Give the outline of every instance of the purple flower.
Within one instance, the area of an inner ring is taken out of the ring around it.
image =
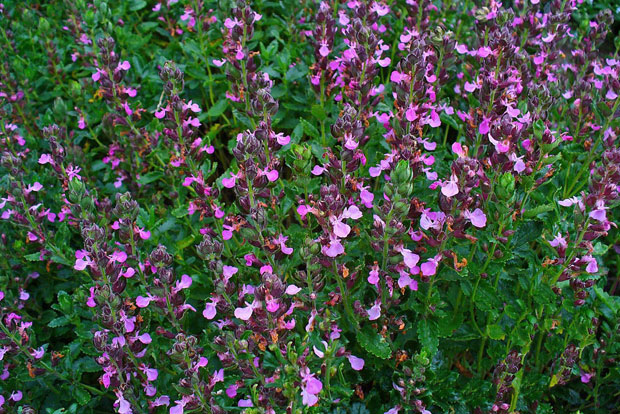
[[[482,228],[486,226],[486,222],[487,220],[486,216],[482,210],[478,208],[477,208],[472,212],[468,211],[467,209],[464,213],[464,217],[471,222],[473,226],[480,228]]]
[[[363,369],[365,362],[362,358],[359,358],[352,355],[348,355],[347,358],[353,370],[359,371]]]
[[[373,321],[374,320],[378,319],[381,315],[381,303],[379,299],[368,311],[369,320]]]
[[[52,157],[48,154],[42,154],[39,159],[37,163],[42,164],[53,163],[53,161]]]
[[[442,193],[447,197],[451,197],[459,193],[458,180],[458,178],[453,174],[452,173],[451,179],[441,184],[442,189],[441,190]]]
[[[127,258],[127,254],[125,252],[121,251],[114,251],[110,257],[110,260],[114,262],[123,263],[125,262]]]
[[[236,308],[234,312],[234,316],[239,319],[246,321],[249,320],[253,313],[254,307],[254,303],[250,304],[245,303],[249,306],[247,306],[242,308]]]

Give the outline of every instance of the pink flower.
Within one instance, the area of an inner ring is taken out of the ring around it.
[[[589,217],[600,222],[604,222],[607,220],[605,207],[599,208],[590,212]]]
[[[442,189],[441,190],[442,193],[447,197],[451,197],[459,193],[458,180],[458,178],[453,174],[452,173],[451,179],[441,184]]]
[[[423,275],[426,276],[431,276],[435,274],[437,269],[438,264],[441,259],[441,255],[437,255],[421,265],[421,270]]]
[[[148,306],[150,302],[156,300],[156,297],[152,296],[151,294],[147,294],[147,297],[139,296],[136,299],[136,305],[140,308],[144,308]]]
[[[369,273],[369,275],[367,279],[369,283],[373,285],[377,285],[379,280],[379,269],[377,265],[374,265]]]
[[[48,154],[42,154],[39,159],[38,162],[38,163],[44,165],[42,164],[52,163],[53,161],[52,157]]]
[[[490,129],[490,118],[484,117],[483,116],[483,120],[479,126],[479,133],[483,135],[488,133]]]
[[[381,303],[380,301],[376,301],[375,303],[368,311],[369,320],[373,321],[374,320],[378,319],[381,315]]]
[[[439,127],[441,125],[441,121],[439,116],[435,110],[433,108],[432,112],[431,110],[430,119],[427,119],[426,123],[432,127],[433,128]]]
[[[240,399],[238,402],[238,407],[246,408],[253,407],[253,403],[250,397],[246,399]]]
[[[467,209],[464,213],[464,217],[471,222],[473,226],[480,228],[482,228],[486,226],[486,220],[487,220],[486,216],[483,211],[479,208],[477,208],[472,212],[468,211]]]
[[[231,384],[226,390],[226,394],[229,398],[233,398],[236,397],[238,388],[239,388],[237,384]]]
[[[336,257],[343,253],[345,251],[343,246],[338,238],[331,238],[328,246],[322,246],[322,253],[329,257]]]
[[[508,139],[500,141],[496,140],[489,134],[488,138],[490,142],[494,145],[495,149],[498,153],[505,153],[509,151],[510,149],[510,142]]]
[[[302,290],[302,289],[295,285],[292,284],[287,286],[285,293],[292,296],[296,295],[296,294]]]
[[[288,237],[284,236],[281,234],[277,237],[279,238],[274,239],[274,243],[280,246],[281,250],[284,254],[289,255],[293,253],[293,248],[289,247],[286,246],[286,242],[288,239]]]
[[[596,374],[592,373],[583,372],[580,378],[582,383],[589,383],[592,377]]]
[[[347,358],[353,370],[359,371],[363,369],[365,362],[362,358],[359,358],[352,355],[348,355]]]
[[[203,315],[206,319],[211,320],[216,316],[217,310],[216,306],[217,304],[217,300],[212,298],[211,302],[207,302],[205,305],[205,308],[203,312]]]
[[[117,398],[117,399],[113,405],[118,407],[117,409],[119,414],[132,414],[133,412],[130,403],[126,400],[124,398],[121,392],[117,390],[116,392]]]
[[[239,319],[246,321],[249,320],[252,315],[254,309],[253,304],[249,304],[249,305],[243,308],[236,308],[234,312],[234,316]]]
[[[419,261],[420,257],[416,254],[411,252],[411,250],[407,249],[403,249],[402,248],[401,253],[403,256],[405,264],[409,268],[411,269],[415,267]]]
[[[25,194],[28,194],[32,192],[37,192],[39,191],[44,187],[38,182],[33,183],[35,184],[29,185],[24,189]]]
[[[567,200],[561,200],[557,203],[563,207],[569,207],[575,204],[579,204],[581,207],[581,197],[572,197],[570,198],[565,199]]]
[[[198,118],[189,117],[187,120],[183,121],[183,126],[187,126],[190,125],[196,128],[200,127],[201,123]]]
[[[555,237],[551,242],[549,242],[552,247],[557,247],[566,248],[567,246],[567,242],[565,238],[560,234],[562,233],[558,233]]]
[[[117,71],[120,70],[128,71],[131,67],[130,63],[128,61],[124,61],[120,63],[119,64],[116,69]]]
[[[124,102],[123,105],[123,107],[127,115],[127,116],[131,116],[133,113],[133,111],[127,102]]]
[[[87,256],[84,256],[80,258],[77,258],[75,263],[74,265],[74,269],[77,270],[82,271],[80,270],[85,270],[87,266],[91,266],[95,263]]]
[[[326,169],[318,165],[315,165],[312,170],[311,173],[318,176],[322,174],[325,170]]]
[[[238,268],[233,266],[224,265],[222,270],[224,278],[227,281],[235,274],[238,272]]]
[[[323,41],[320,42],[321,47],[319,49],[319,54],[324,57],[326,57],[329,55],[330,51],[329,46],[328,48],[327,42],[323,40]]]
[[[114,251],[110,257],[110,260],[114,262],[123,263],[125,262],[127,258],[127,254],[125,252],[121,251]]]
[[[138,228],[138,232],[140,237],[142,240],[146,240],[150,238],[151,236],[151,232],[143,229],[142,228]]]
[[[587,272],[591,274],[599,272],[598,271],[598,267],[596,259],[590,255],[582,257],[584,258],[581,259],[585,261],[588,263],[586,269]]]
[[[231,177],[229,178],[222,178],[222,185],[226,188],[234,188],[236,181],[236,179],[241,178],[241,172],[237,173],[238,174],[231,173]]]
[[[400,288],[402,288],[409,287],[411,290],[416,291],[418,290],[418,284],[416,280],[411,278],[409,274],[403,271],[400,275],[398,282],[399,289]],[[415,267],[417,268],[413,269],[412,268],[412,272],[416,270],[419,272],[419,268]]]

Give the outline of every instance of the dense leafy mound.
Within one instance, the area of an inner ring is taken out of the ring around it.
[[[619,397],[619,260],[620,120],[620,37],[614,37],[613,11],[571,0],[479,1],[383,0],[313,1],[73,0],[0,3],[0,151],[0,413],[386,413],[613,413]]]

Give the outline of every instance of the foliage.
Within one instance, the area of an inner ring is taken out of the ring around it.
[[[618,330],[620,148],[618,144],[620,91],[619,37],[612,34],[614,10],[599,9],[605,3],[570,0],[495,2],[408,0],[293,1],[117,0],[0,3],[0,151],[0,413],[329,413],[589,413],[614,411],[620,385]]]

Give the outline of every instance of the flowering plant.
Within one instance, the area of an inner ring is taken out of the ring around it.
[[[0,66],[0,413],[343,413],[516,413],[613,412],[618,396],[620,241],[618,230],[620,178],[620,42],[611,10],[597,11],[580,0],[454,1],[408,0],[287,1],[127,0],[77,0],[61,2],[0,3],[2,62]]]

